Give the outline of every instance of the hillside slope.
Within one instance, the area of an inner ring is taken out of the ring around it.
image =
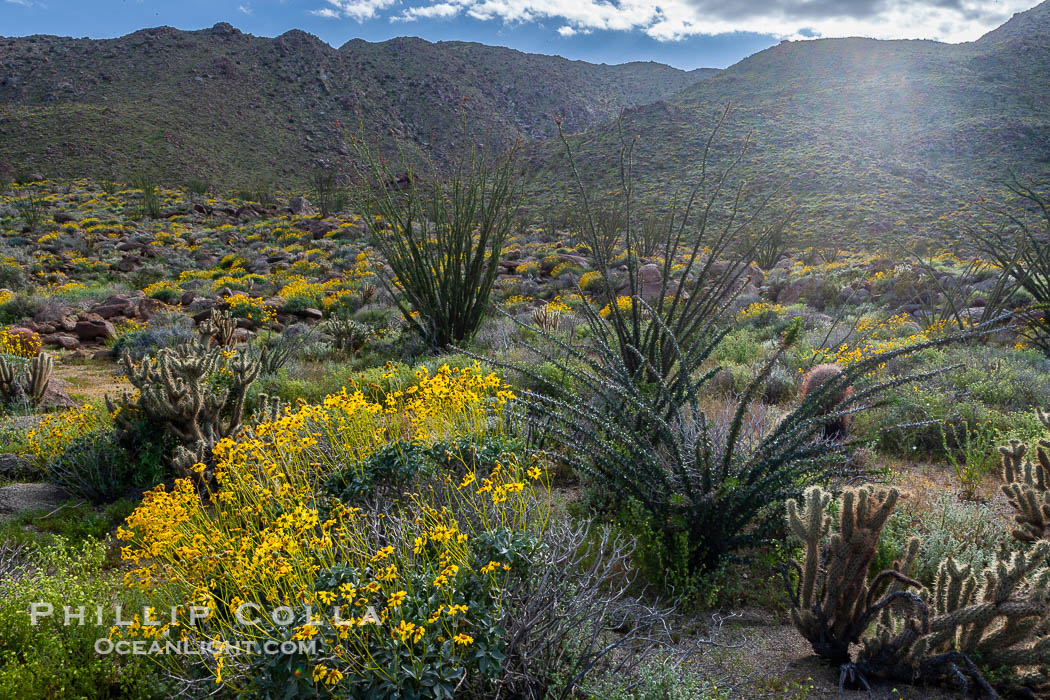
[[[792,200],[799,209],[798,233],[820,229],[861,236],[899,232],[932,234],[955,224],[940,217],[957,209],[1011,170],[1024,175],[1050,172],[1050,3],[1044,3],[973,43],[956,45],[925,41],[881,41],[855,38],[786,42],[754,55],[665,101],[627,111],[623,131],[640,136],[636,173],[641,191],[663,194],[695,177],[698,155],[716,113],[729,102],[736,108],[728,131],[729,140],[738,142],[753,128],[754,146],[743,167],[755,179],[771,182],[788,181]],[[572,139],[588,176],[601,181],[609,156],[616,154],[616,125],[609,122]],[[554,145],[536,158],[550,169],[543,181],[555,183],[563,165],[560,149]]]
[[[207,30],[187,32],[165,27],[142,30],[114,40],[73,39],[44,36],[0,39],[0,160],[32,166],[53,175],[128,176],[151,167],[163,179],[205,178],[221,184],[248,184],[263,179],[296,181],[319,162],[345,157],[344,133],[356,130],[359,115],[374,133],[396,135],[443,153],[462,137],[464,115],[472,133],[503,141],[552,135],[551,111],[564,114],[568,129],[577,130],[614,117],[622,105],[637,105],[666,97],[717,71],[684,71],[655,63],[599,65],[463,42],[432,43],[408,37],[375,44],[356,39],[337,49],[297,29],[272,39],[249,36],[224,23]]]

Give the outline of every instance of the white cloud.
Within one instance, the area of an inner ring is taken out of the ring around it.
[[[353,19],[359,22],[375,18],[381,10],[385,10],[398,2],[398,0],[326,0],[331,6],[311,11],[314,15],[333,19],[343,17]]]
[[[429,19],[450,18],[459,14],[463,9],[463,3],[457,2],[440,2],[435,4],[417,7],[408,8],[399,15],[392,17],[392,21],[411,21],[419,19]]]
[[[252,9],[250,5],[246,3],[238,6],[238,10],[243,13],[247,15],[252,15]]]
[[[954,42],[972,40],[1001,24],[1013,14],[1034,6],[1034,0],[1000,0],[994,4],[981,0],[659,0],[451,0],[428,1],[405,9],[393,19],[402,21],[453,17],[461,14],[480,20],[492,20],[506,23],[560,21],[559,35],[570,36],[594,30],[640,31],[657,40],[670,41],[694,35],[709,35],[730,32],[755,32],[785,38],[864,36],[887,39],[920,38]],[[372,18],[397,0],[327,0],[330,6],[313,13],[329,17],[349,17],[361,21]]]
[[[33,2],[30,0],[5,0],[5,2],[12,4],[20,5],[25,7],[29,7],[33,6]]]

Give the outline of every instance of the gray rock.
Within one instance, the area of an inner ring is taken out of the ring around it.
[[[298,196],[289,200],[288,205],[288,210],[293,214],[305,216],[311,216],[316,215],[316,211],[309,201],[304,196]]]
[[[41,510],[51,511],[60,506],[64,501],[68,500],[68,495],[59,487],[46,483],[22,483],[0,488],[0,513],[7,514],[15,514],[26,511]]]
[[[58,325],[67,316],[71,315],[72,311],[70,307],[62,305],[54,305],[46,308],[34,315],[33,320],[36,324],[53,325]]]
[[[869,290],[863,287],[856,289],[846,287],[840,291],[839,298],[841,303],[846,304],[858,305],[869,302],[872,296]]]
[[[0,478],[9,479],[13,480],[23,478],[31,471],[30,463],[26,458],[14,453],[0,453]]]
[[[77,406],[77,402],[72,399],[68,393],[69,383],[65,380],[53,376],[49,381],[39,407],[45,409],[62,409],[71,408]]]

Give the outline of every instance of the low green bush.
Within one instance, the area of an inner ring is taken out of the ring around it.
[[[152,660],[142,655],[98,655],[95,650],[96,640],[108,636],[115,603],[122,603],[125,610],[141,609],[147,602],[142,596],[124,587],[118,574],[104,571],[105,545],[92,539],[74,546],[61,538],[56,538],[54,543],[31,550],[27,563],[31,572],[3,580],[0,601],[0,698],[166,698],[172,693]],[[74,610],[85,606],[84,624],[63,625],[65,605]],[[51,606],[52,614],[46,617],[39,616],[35,625],[29,613],[33,604],[40,613]],[[106,625],[96,626],[95,613],[97,605],[103,607]]]

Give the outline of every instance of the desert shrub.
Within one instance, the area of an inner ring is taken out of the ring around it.
[[[612,529],[587,522],[559,521],[546,528],[528,562],[529,575],[511,580],[505,594],[505,639],[503,669],[494,686],[508,697],[576,697],[576,687],[586,684],[590,676],[630,675],[652,647],[667,640],[663,632],[674,611],[647,604],[627,593],[636,574],[631,564],[632,544],[630,538],[618,537]]]
[[[791,373],[782,367],[776,367],[769,374],[765,381],[762,391],[762,398],[766,403],[775,404],[785,403],[796,396],[796,385],[795,380]]]
[[[194,336],[193,330],[185,324],[174,325],[152,325],[147,329],[135,330],[120,336],[111,348],[116,356],[126,353],[135,361],[139,361],[147,356],[156,354],[162,348],[172,348],[192,340]]]
[[[954,493],[942,492],[933,496],[927,504],[907,503],[896,509],[887,522],[872,569],[876,572],[892,568],[893,562],[905,558],[910,539],[917,537],[919,544],[911,575],[928,588],[934,585],[940,563],[950,557],[961,565],[968,566],[977,572],[985,571],[1001,550],[1012,546],[1006,521],[994,507],[986,503],[960,501]]]
[[[1033,406],[1038,406],[1050,393],[1050,360],[1040,353],[985,345],[970,345],[954,348],[946,348],[922,359],[924,365],[961,366],[939,379],[937,383],[950,391],[963,392],[971,399],[987,406],[1005,412],[1018,411],[1030,411]]]
[[[143,656],[125,655],[97,655],[94,648],[96,640],[109,636],[109,627],[95,625],[94,614],[97,605],[107,612],[107,620],[112,621],[112,607],[116,599],[129,609],[140,608],[146,602],[140,594],[122,588],[119,575],[101,569],[106,549],[100,541],[88,540],[76,547],[57,537],[51,544],[41,547],[32,553],[30,563],[33,573],[0,582],[3,593],[0,609],[0,695],[5,697],[164,698],[172,691],[152,661]],[[63,610],[75,610],[84,605],[84,624],[63,625]],[[36,626],[28,613],[32,608],[40,612]],[[42,616],[50,605],[51,615]]]
[[[726,362],[741,365],[749,365],[766,359],[766,354],[760,343],[746,330],[727,333],[714,353],[714,359],[719,362]]]
[[[380,403],[372,403],[360,392],[345,392],[260,425],[243,441],[228,440],[216,447],[215,483],[209,498],[223,507],[208,508],[188,478],[150,492],[118,535],[128,543],[123,555],[136,565],[127,580],[178,601],[190,598],[210,604],[214,615],[181,629],[198,640],[313,640],[318,651],[309,655],[217,654],[200,659],[220,683],[252,688],[255,693],[411,694],[420,697],[449,697],[454,690],[479,692],[499,674],[503,659],[502,593],[513,578],[529,575],[529,555],[537,546],[545,524],[543,472],[538,465],[510,459],[489,471],[436,475],[431,487],[403,495],[396,501],[350,507],[333,502],[329,518],[321,519],[317,506],[325,501],[318,488],[331,475],[374,454],[390,441],[407,440],[426,446],[451,435],[483,437],[501,426],[500,416],[509,394],[497,376],[446,370],[422,379]],[[233,614],[243,601],[255,603],[264,611],[281,604],[293,608],[293,624],[279,628],[261,618],[256,624],[240,625]],[[224,556],[222,552],[255,552],[263,556]],[[332,606],[349,605],[340,622]],[[306,622],[306,606],[312,604],[315,621]]]
[[[190,178],[185,185],[188,193],[195,196],[202,196],[209,192],[210,185],[206,180],[195,178]]]
[[[325,486],[326,491],[343,503],[350,504],[357,503],[362,497],[370,494],[377,488],[387,486],[393,488],[396,493],[401,493],[410,481],[420,473],[427,469],[426,458],[422,447],[411,442],[400,441],[384,445],[357,464],[348,465],[331,475]]]
[[[157,434],[148,425],[142,424],[119,431],[111,429],[89,433],[72,441],[61,453],[49,459],[44,469],[45,479],[61,487],[72,496],[86,498],[97,503],[111,502],[129,494],[132,490],[149,488],[163,481],[167,474],[167,466],[173,447],[167,436]]]
[[[45,302],[40,296],[24,293],[17,293],[6,301],[0,304],[0,322],[11,323],[34,316],[44,308]]]
[[[138,502],[126,499],[119,500],[100,509],[81,499],[63,502],[58,510],[52,508],[22,511],[0,526],[0,541],[8,542],[13,546],[23,546],[23,554],[32,550],[28,545],[44,545],[53,544],[57,538],[63,538],[73,546],[85,541],[105,541],[113,531],[135,508]],[[107,557],[107,567],[111,562],[111,553]]]
[[[25,288],[26,283],[26,276],[22,266],[16,263],[12,260],[6,260],[0,263],[0,288],[17,289]]]
[[[347,204],[347,194],[344,187],[340,186],[338,174],[334,169],[317,170],[311,178],[313,202],[317,205],[322,217],[327,217],[344,209]]]
[[[20,199],[15,200],[15,207],[27,230],[34,231],[38,229],[43,222],[47,212],[47,207],[45,201],[37,197],[32,193]]]
[[[32,358],[39,354],[42,344],[40,336],[34,332],[25,330],[14,332],[9,329],[0,329],[0,355],[7,355],[20,358]]]
[[[963,416],[953,397],[937,390],[914,386],[906,386],[887,393],[884,406],[868,415],[856,417],[854,429],[858,435],[872,437],[880,451],[910,459],[937,460],[946,460],[941,428],[944,422],[965,422],[971,416]]]
[[[702,672],[692,669],[673,656],[646,658],[634,676],[626,676],[619,672],[605,674],[586,684],[585,689],[589,696],[605,698],[609,700],[729,700],[734,697],[739,697],[732,688],[719,688],[720,683],[706,677]]]
[[[37,426],[27,434],[28,449],[27,453],[39,463],[42,467],[65,452],[68,447],[78,440],[101,429],[109,424],[110,418],[102,408],[88,404],[62,411],[46,414]]]
[[[941,425],[942,446],[949,463],[963,488],[963,497],[969,500],[978,499],[986,476],[996,464],[994,448],[999,435],[990,421],[982,422],[978,421],[972,424],[964,422],[960,425],[951,423]]]
[[[514,168],[515,149],[500,153],[472,147],[469,154],[452,165],[446,177],[433,167],[424,173],[406,163],[408,187],[399,191],[387,185],[399,179],[369,150],[361,144],[358,154],[365,166],[362,175],[365,185],[355,196],[355,209],[361,212],[376,247],[392,269],[394,278],[379,277],[409,326],[436,348],[468,341],[477,330],[487,307],[505,238],[512,229],[515,208],[520,197]]]
[[[257,325],[263,325],[274,320],[275,316],[274,310],[266,304],[264,299],[243,294],[233,294],[224,299],[227,309],[233,317],[246,319]]]
[[[135,177],[131,186],[138,191],[138,215],[143,218],[156,219],[160,217],[162,206],[162,201],[157,181],[153,176],[147,173],[143,173]]]
[[[167,280],[163,280],[148,285],[143,288],[143,294],[147,297],[159,300],[167,304],[171,304],[181,298],[183,291],[177,284]]]

